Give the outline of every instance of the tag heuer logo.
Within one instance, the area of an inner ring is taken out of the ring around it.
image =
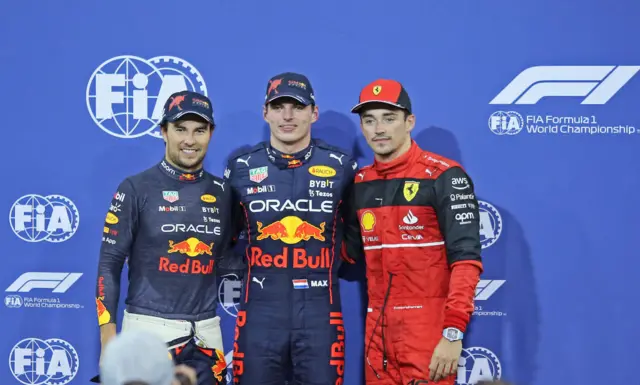
[[[173,203],[179,200],[179,193],[176,191],[163,191],[163,199],[171,203]]]
[[[249,170],[250,178],[250,180],[254,182],[259,183],[266,179],[268,176],[268,167],[264,167],[254,168]]]

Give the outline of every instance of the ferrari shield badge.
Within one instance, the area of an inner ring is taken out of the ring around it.
[[[406,181],[404,185],[403,192],[404,196],[407,201],[408,202],[412,200],[416,195],[419,189],[419,182],[411,181]]]

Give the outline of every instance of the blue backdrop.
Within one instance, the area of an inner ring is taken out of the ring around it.
[[[363,166],[373,158],[359,130],[357,117],[349,113],[361,87],[379,76],[403,81],[415,106],[418,123],[413,137],[422,147],[461,162],[473,177],[481,204],[485,272],[477,291],[477,309],[459,366],[458,385],[472,385],[485,377],[501,377],[519,384],[637,384],[634,359],[639,340],[637,324],[639,297],[634,287],[640,266],[636,244],[640,209],[634,200],[640,188],[639,162],[633,151],[640,151],[640,52],[635,41],[640,34],[638,2],[594,0],[481,1],[367,0],[302,2],[232,1],[67,1],[5,2],[0,20],[0,74],[5,178],[0,193],[0,208],[10,219],[0,224],[1,255],[0,284],[5,296],[0,333],[0,381],[4,384],[84,384],[96,373],[99,348],[94,291],[104,217],[119,181],[156,163],[165,151],[156,125],[162,103],[171,92],[186,88],[205,92],[213,102],[219,129],[215,132],[205,166],[221,176],[225,157],[235,148],[265,139],[268,132],[260,113],[268,77],[287,70],[306,73],[315,88],[321,116],[313,128],[314,135],[354,151]],[[346,384],[360,384],[363,376],[363,336],[360,283],[343,281],[347,342]],[[233,277],[225,277],[220,286],[225,350],[230,353],[239,287]]]

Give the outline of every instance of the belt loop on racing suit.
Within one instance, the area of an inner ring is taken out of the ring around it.
[[[171,341],[167,342],[167,346],[171,346],[182,345],[186,343],[192,339],[195,335],[196,330],[196,326],[195,321],[187,321],[191,326],[189,334],[185,336],[177,338]],[[176,347],[177,350],[180,347]]]

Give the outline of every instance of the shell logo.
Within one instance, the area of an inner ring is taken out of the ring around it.
[[[113,214],[114,213],[108,212],[105,219],[106,223],[111,224],[117,224],[119,221],[118,217]]]
[[[213,196],[209,194],[206,194],[201,196],[201,200],[206,203],[212,203],[216,202],[217,199]]]
[[[375,215],[370,211],[365,211],[362,215],[360,220],[362,227],[365,232],[369,232],[373,230],[375,226],[376,222]]]
[[[321,165],[319,166],[313,166],[309,168],[309,172],[310,174],[318,177],[322,177],[326,178],[335,176],[336,174],[336,170],[330,167]]]

